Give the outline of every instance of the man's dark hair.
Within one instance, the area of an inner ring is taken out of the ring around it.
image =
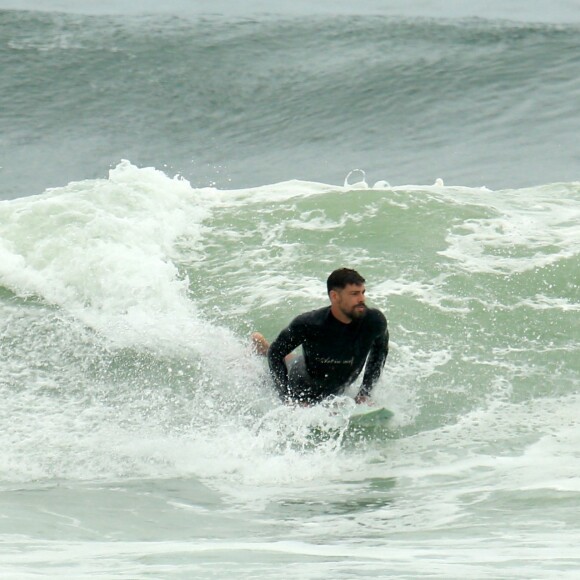
[[[360,285],[364,284],[365,280],[359,273],[352,269],[344,268],[334,270],[327,279],[327,291],[329,295],[331,290],[335,290],[344,289],[348,284]]]

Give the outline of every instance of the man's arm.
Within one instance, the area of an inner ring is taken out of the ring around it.
[[[289,354],[303,342],[303,336],[300,325],[293,321],[288,327],[281,331],[277,338],[271,344],[267,354],[270,371],[276,388],[282,398],[288,394],[287,388],[288,382],[288,371],[285,362],[285,357]]]
[[[371,347],[367,361],[364,375],[361,387],[356,398],[358,402],[363,402],[369,397],[374,386],[380,377],[383,368],[388,354],[388,350],[389,334],[386,328],[385,333],[376,338]]]

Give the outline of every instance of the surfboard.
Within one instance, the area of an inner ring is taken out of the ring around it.
[[[384,407],[372,407],[365,405],[358,405],[352,412],[349,418],[347,427],[344,434],[346,439],[354,441],[381,438],[381,439],[387,435],[394,413],[390,410]]]
[[[348,416],[343,418],[339,424],[316,425],[311,431],[314,441],[318,442],[330,439],[342,438],[346,442],[353,442],[376,439],[381,439],[385,437],[390,427],[390,421],[394,415],[392,411],[384,407],[378,407],[363,405],[359,405],[350,412]]]
[[[383,426],[390,421],[394,415],[392,411],[384,407],[373,407],[365,405],[358,405],[351,414],[349,420],[349,426],[354,427],[359,426],[364,427]]]

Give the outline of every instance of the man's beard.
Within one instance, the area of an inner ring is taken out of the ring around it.
[[[363,305],[357,305],[350,310],[351,311],[346,311],[341,309],[344,315],[348,317],[351,321],[360,319],[364,317],[367,313],[367,309],[366,305],[362,304]]]

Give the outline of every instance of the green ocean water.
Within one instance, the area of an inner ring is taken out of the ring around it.
[[[573,509],[578,496],[578,236],[579,186],[573,183],[506,191],[437,186],[376,187],[361,180],[348,187],[296,181],[241,190],[194,189],[187,181],[124,162],[102,180],[84,180],[37,196],[4,202],[0,207],[2,307],[2,509],[0,565],[8,577],[61,576],[123,578],[225,578],[235,573],[244,577],[441,577],[575,577],[578,528]],[[347,393],[338,417],[328,405],[296,410],[282,406],[273,394],[264,361],[252,355],[247,336],[257,328],[271,338],[296,313],[325,304],[325,275],[336,265],[356,266],[367,278],[368,301],[387,312],[392,342],[385,372],[373,396],[396,413],[388,432],[362,438],[312,437],[312,432],[342,432],[353,404]]]
[[[578,162],[580,71],[577,3],[420,3],[261,4],[151,4],[0,0],[0,427],[0,577],[9,579],[372,578],[577,578],[578,568],[579,426],[580,193]],[[284,407],[273,393],[264,360],[253,355],[248,338],[257,329],[271,339],[298,313],[326,305],[325,280],[339,266],[355,267],[366,277],[368,302],[387,314],[392,346],[373,400],[395,412],[387,432],[347,437],[352,391],[331,404],[299,409]]]
[[[445,3],[423,3],[423,8],[401,2],[385,4],[365,0],[349,6],[347,2],[316,5],[254,2],[228,8],[174,1],[156,8],[124,3],[62,2],[47,0],[34,10],[8,10],[17,0],[0,3],[0,174],[3,199],[41,193],[48,187],[62,186],[74,180],[101,178],[122,159],[183,175],[196,187],[216,185],[222,189],[256,186],[297,179],[339,184],[352,168],[366,169],[370,181],[387,180],[392,184],[431,184],[439,177],[449,184],[498,189],[517,188],[577,180],[577,135],[580,128],[576,104],[580,94],[578,40],[579,15],[570,2],[551,2],[540,17],[541,2],[517,10],[516,3],[472,3],[464,8]]]

